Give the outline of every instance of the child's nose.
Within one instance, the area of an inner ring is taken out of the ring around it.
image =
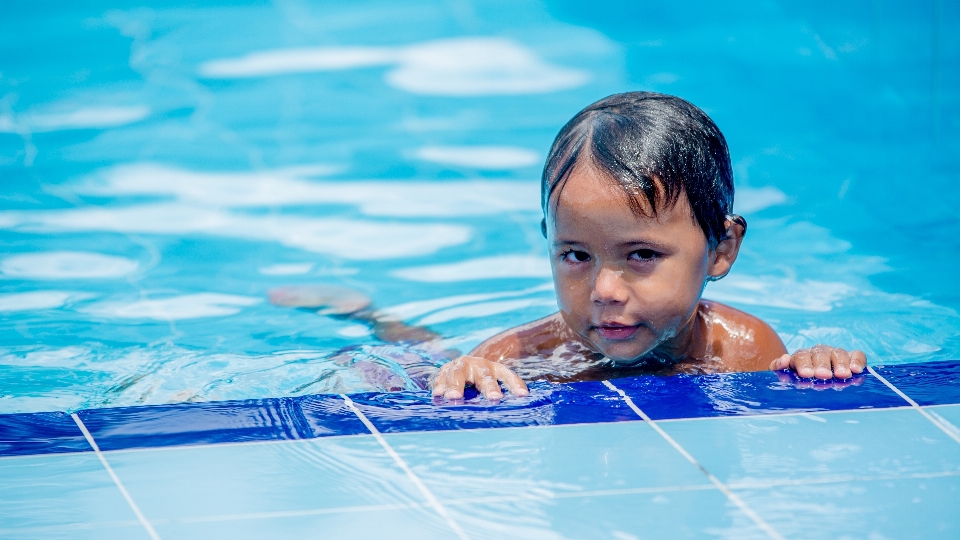
[[[612,268],[602,267],[599,270],[595,280],[591,296],[592,301],[599,304],[611,304],[626,303],[629,293],[625,282],[622,277],[624,271]]]

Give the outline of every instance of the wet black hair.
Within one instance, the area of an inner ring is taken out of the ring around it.
[[[734,196],[733,174],[727,144],[718,127],[701,109],[678,97],[648,92],[629,92],[610,96],[595,102],[578,113],[559,132],[547,158],[541,180],[541,202],[545,217],[540,226],[546,237],[546,219],[552,200],[554,212],[561,192],[569,176],[578,164],[588,165],[606,174],[623,188],[632,210],[639,215],[647,215],[639,197],[644,196],[655,216],[658,208],[674,205],[682,194],[686,194],[696,220],[711,246],[715,246],[726,234],[725,220],[731,219],[747,227],[744,218],[731,215]]]

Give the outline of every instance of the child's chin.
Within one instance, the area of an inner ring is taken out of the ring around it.
[[[604,354],[607,359],[611,361],[616,365],[621,366],[636,365],[644,355],[650,351],[634,346],[624,346],[628,344],[617,344],[612,346],[601,347],[600,352]]]

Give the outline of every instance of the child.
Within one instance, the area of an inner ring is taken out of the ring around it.
[[[548,242],[559,312],[493,336],[472,351],[443,365],[434,379],[433,396],[461,399],[465,385],[472,384],[488,399],[502,399],[500,380],[513,395],[526,396],[527,388],[518,373],[558,380],[594,380],[643,373],[698,373],[794,369],[801,378],[846,379],[865,370],[865,354],[821,345],[789,354],[774,329],[759,319],[723,304],[700,299],[707,282],[724,278],[735,261],[746,230],[746,220],[732,213],[734,187],[728,147],[718,128],[701,110],[680,98],[647,92],[632,92],[607,97],[582,110],[560,130],[547,158],[541,182],[542,231]],[[391,341],[429,343],[432,338],[422,333],[406,341],[402,336],[415,330],[379,320],[374,310],[358,310],[355,317],[390,330],[378,332]]]

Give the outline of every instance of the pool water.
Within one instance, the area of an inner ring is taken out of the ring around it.
[[[960,354],[960,290],[952,273],[960,246],[960,151],[960,7],[948,2],[681,4],[463,1],[445,2],[161,2],[120,9],[106,3],[5,3],[0,12],[0,421],[0,537],[174,537],[392,534],[396,537],[469,534],[515,537],[957,537],[958,470],[956,378],[951,370]],[[267,291],[286,285],[339,285],[361,290],[394,316],[441,333],[444,347],[466,351],[490,335],[557,310],[539,224],[539,169],[556,131],[581,107],[611,93],[641,89],[680,95],[706,110],[728,138],[737,179],[736,210],[748,218],[750,230],[733,273],[705,293],[770,321],[790,350],[820,342],[864,350],[879,371],[849,385],[818,385],[762,374],[616,382],[652,423],[609,387],[539,385],[530,400],[490,404],[474,396],[463,409],[436,407],[420,393],[377,394],[385,385],[343,360],[345,353],[399,374],[396,364],[362,324],[269,304]],[[662,383],[671,414],[652,413]]]

